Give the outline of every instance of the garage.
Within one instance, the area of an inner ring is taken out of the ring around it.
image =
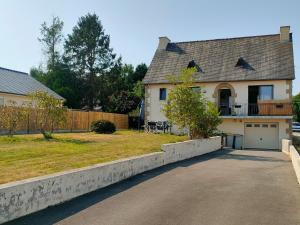
[[[278,123],[245,123],[245,145],[244,143],[245,148],[249,148],[268,149],[279,149],[279,142]]]

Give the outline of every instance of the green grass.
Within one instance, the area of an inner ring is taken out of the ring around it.
[[[86,166],[133,156],[160,151],[160,146],[165,143],[179,142],[188,139],[184,136],[178,136],[166,134],[155,134],[141,133],[134,131],[118,131],[111,135],[104,134],[84,133],[76,133],[54,134],[54,138],[48,141],[43,139],[40,134],[30,135],[19,135],[12,137],[0,136],[0,184],[23,179]]]

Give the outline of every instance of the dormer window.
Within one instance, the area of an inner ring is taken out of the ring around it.
[[[199,65],[196,64],[194,60],[191,60],[188,64],[187,68],[196,68],[197,72],[203,72],[201,68],[200,69]]]
[[[254,70],[252,66],[245,60],[241,57],[240,57],[237,62],[235,66],[235,67],[239,67],[240,68]]]
[[[190,61],[187,67],[187,68],[191,68],[196,67],[196,64],[194,60]]]

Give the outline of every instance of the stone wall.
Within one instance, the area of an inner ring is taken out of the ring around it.
[[[47,207],[59,204],[63,202],[79,196],[107,186],[141,173],[171,163],[201,155],[210,152],[221,149],[221,137],[213,137],[208,139],[185,141],[186,142],[162,145],[162,152],[155,153],[109,162],[74,170],[34,178],[16,182],[0,185],[0,223],[12,220],[17,218],[43,209]]]

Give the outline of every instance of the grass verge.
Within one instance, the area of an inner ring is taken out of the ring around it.
[[[23,179],[82,167],[104,162],[111,161],[132,156],[140,155],[159,151],[162,144],[182,141],[188,138],[184,136],[178,136],[167,134],[155,134],[141,133],[134,131],[118,131],[112,135],[88,133],[74,133],[54,134],[54,139],[48,140],[44,140],[40,134],[30,135],[20,135],[12,137],[0,136],[0,184]]]

